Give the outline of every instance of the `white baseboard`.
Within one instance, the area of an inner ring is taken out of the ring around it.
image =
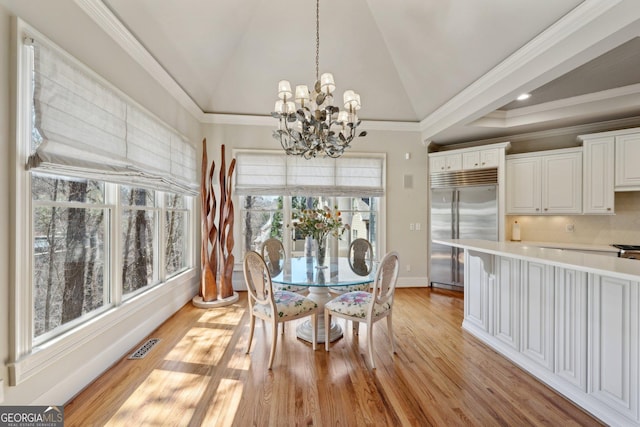
[[[3,403],[4,401],[4,380],[2,379],[0,379],[0,403]]]
[[[429,282],[428,277],[399,277],[396,285],[398,288],[413,287],[429,287]]]

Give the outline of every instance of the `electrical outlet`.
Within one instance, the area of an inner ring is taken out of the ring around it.
[[[420,231],[421,229],[421,225],[420,223],[416,223],[415,225],[415,229],[416,231]]]
[[[411,271],[411,265],[407,264],[406,267],[406,271],[409,272]]]
[[[566,224],[565,229],[566,232],[573,232],[575,231],[575,227],[574,224]]]

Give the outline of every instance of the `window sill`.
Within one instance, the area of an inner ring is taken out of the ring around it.
[[[88,348],[92,348],[93,354],[100,354],[105,347],[116,343],[110,340],[106,345],[101,341],[109,333],[125,327],[122,338],[119,342],[126,341],[126,335],[130,332],[137,332],[148,329],[145,335],[157,327],[153,319],[149,320],[144,324],[136,324],[134,328],[127,324],[128,319],[143,309],[151,307],[166,319],[184,305],[185,301],[178,298],[179,294],[189,290],[197,274],[197,268],[192,268],[166,282],[128,300],[80,326],[57,337],[33,349],[30,354],[25,355],[15,362],[9,364],[10,378],[10,386],[16,386],[33,377],[45,372],[56,363],[77,352],[84,352]],[[119,357],[123,355],[131,346],[121,350]],[[95,348],[102,349],[96,352]]]

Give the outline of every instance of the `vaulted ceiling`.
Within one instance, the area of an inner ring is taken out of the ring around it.
[[[346,88],[360,92],[363,106],[359,116],[367,123],[384,122],[422,131],[423,137],[443,144],[518,133],[559,126],[640,114],[640,38],[640,7],[637,0],[320,0],[320,73],[330,71],[335,75],[338,100]],[[219,117],[266,117],[273,109],[279,79],[312,86],[315,76],[315,0],[74,0],[85,10],[100,8],[107,13],[149,53],[201,112]],[[534,94],[525,104],[511,102],[523,90]]]

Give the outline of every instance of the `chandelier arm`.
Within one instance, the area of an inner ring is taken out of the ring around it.
[[[319,81],[319,58],[320,38],[319,34],[320,28],[320,23],[319,25],[320,15],[320,11],[319,0],[316,0],[316,59],[315,63],[316,67],[316,81]]]

